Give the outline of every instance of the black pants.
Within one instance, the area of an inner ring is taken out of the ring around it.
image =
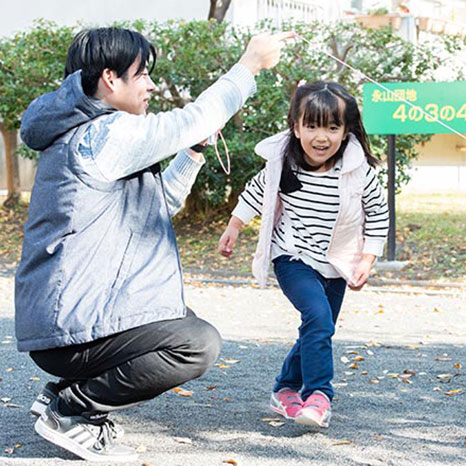
[[[208,370],[217,360],[221,347],[221,337],[214,327],[188,310],[187,316],[181,319],[161,321],[149,324],[87,343],[48,350],[31,352],[30,356],[41,369],[63,379],[60,383],[59,410],[65,415],[104,413],[130,406],[155,397],[176,386],[200,376]]]

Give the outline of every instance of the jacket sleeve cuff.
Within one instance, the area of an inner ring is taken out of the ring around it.
[[[252,95],[256,92],[256,84],[254,76],[252,73],[245,65],[237,63],[223,76],[228,79],[234,82],[241,94],[243,103]]]
[[[373,238],[365,237],[364,245],[363,250],[363,254],[371,254],[377,256],[375,257],[380,257],[383,255],[384,249],[385,240],[383,239],[377,238]]]
[[[258,215],[256,211],[243,201],[240,198],[237,205],[236,206],[230,215],[238,217],[244,224],[248,224],[254,217]]]
[[[183,179],[187,181],[195,180],[195,179],[201,168],[205,162],[204,156],[201,161],[194,160],[189,154],[187,150],[184,150],[179,152],[173,160],[171,164],[172,164],[173,173],[178,177]]]

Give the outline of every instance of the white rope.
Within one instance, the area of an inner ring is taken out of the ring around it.
[[[320,48],[319,51],[325,54],[339,63],[353,71],[361,75],[366,79],[380,88],[390,93],[391,95],[396,96],[397,100],[403,102],[419,111],[429,119],[427,120],[434,123],[438,123],[457,135],[466,141],[466,136],[456,130],[437,118],[435,118],[430,114],[422,109],[421,107],[417,106],[395,94],[394,92],[385,86],[379,83],[360,70],[357,69],[326,51]],[[310,41],[296,33],[296,37],[302,40],[312,47],[313,45]]]

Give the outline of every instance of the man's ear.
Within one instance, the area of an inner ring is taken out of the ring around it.
[[[117,77],[116,72],[106,68],[102,73],[101,78],[103,85],[109,90],[113,91],[115,86],[115,81]]]

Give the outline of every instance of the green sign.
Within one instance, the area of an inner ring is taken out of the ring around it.
[[[363,89],[363,120],[366,131],[370,134],[429,134],[454,133],[436,119],[460,133],[466,133],[466,81],[458,81],[454,82],[426,83],[407,82],[403,83],[380,83],[392,92],[383,89],[372,83],[364,84]]]

